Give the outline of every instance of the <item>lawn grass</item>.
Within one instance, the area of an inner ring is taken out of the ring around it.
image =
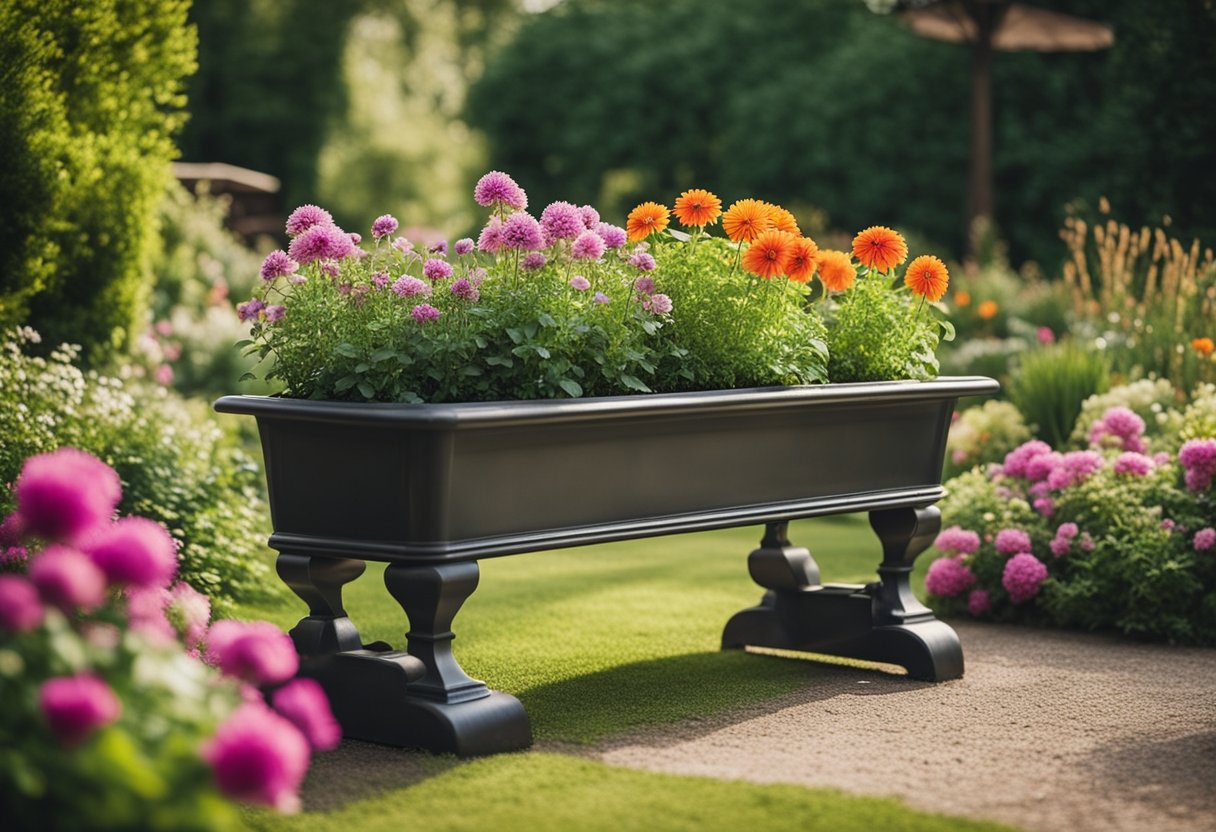
[[[818,662],[719,650],[720,631],[733,612],[756,603],[763,591],[747,575],[746,554],[757,546],[762,529],[755,527],[641,540],[482,561],[481,585],[455,620],[455,653],[469,674],[523,700],[541,749],[585,745],[641,728],[709,716],[779,697],[819,674],[834,672]],[[263,830],[378,830],[420,825],[436,830],[658,830],[777,829],[996,830],[1004,827],[914,812],[897,801],[849,796],[840,792],[642,773],[541,750],[471,761],[416,752],[374,750],[370,762],[349,765],[340,757],[319,760],[305,798],[331,808],[287,818],[251,811],[249,824]],[[811,548],[826,581],[863,583],[873,580],[881,551],[863,516],[802,521],[790,525],[792,542]],[[369,564],[368,573],[346,589],[346,606],[366,642],[381,639],[403,647],[406,618],[383,587],[381,565]],[[241,607],[240,616],[266,618],[289,629],[306,610],[295,600],[272,608]]]
[[[326,813],[307,813],[292,817],[275,816],[265,811],[250,812],[246,819],[254,829],[279,832],[396,832],[407,829],[447,832],[495,830],[499,832],[622,832],[626,830],[662,830],[666,832],[713,832],[717,830],[785,830],[847,832],[911,832],[916,829],[937,832],[995,832],[1009,828],[995,824],[947,817],[911,810],[896,800],[855,797],[833,790],[815,790],[783,785],[762,785],[627,770],[568,756],[534,751],[461,762],[448,758],[433,758],[432,769],[412,785]]]

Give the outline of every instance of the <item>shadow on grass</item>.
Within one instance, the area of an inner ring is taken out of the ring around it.
[[[311,812],[331,811],[380,793],[421,783],[463,764],[461,760],[452,755],[440,755],[347,739],[336,749],[315,755],[301,791],[304,807]]]

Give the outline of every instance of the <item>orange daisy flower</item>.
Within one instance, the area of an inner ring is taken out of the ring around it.
[[[949,282],[948,270],[944,263],[937,257],[930,255],[922,255],[913,260],[905,274],[905,283],[914,294],[922,296],[931,301],[938,301],[944,296]]]
[[[998,304],[992,300],[985,300],[978,305],[976,311],[978,316],[984,320],[989,320],[995,317],[999,310]]]
[[[643,203],[635,207],[628,215],[626,228],[629,242],[643,240],[654,233],[661,232],[669,226],[669,210],[664,206],[651,201]]]
[[[818,257],[818,274],[825,288],[829,291],[837,292],[848,290],[853,284],[856,278],[856,269],[849,255],[844,252],[833,250],[821,250]]]
[[[766,203],[769,206],[770,214],[775,229],[797,235],[802,235],[796,219],[792,213],[783,207]]]
[[[735,202],[722,216],[723,228],[729,238],[735,242],[745,241],[752,242],[760,235],[772,227],[771,212],[764,202],[753,199],[745,199]]]
[[[970,305],[971,301],[971,294],[965,291],[959,291],[954,294],[953,298],[956,305],[961,308],[964,308]]]
[[[789,233],[776,230],[762,232],[751,244],[742,258],[742,264],[745,269],[765,279],[769,279],[787,273],[796,238]]]
[[[792,245],[789,265],[787,266],[786,273],[789,279],[801,283],[807,283],[815,270],[818,262],[819,250],[818,246],[812,239],[805,237],[798,237]]]
[[[1211,337],[1194,338],[1191,343],[1192,348],[1201,356],[1206,357],[1211,355],[1216,349],[1216,344]]]
[[[881,272],[887,272],[907,259],[907,246],[903,236],[887,227],[875,226],[866,229],[856,235],[853,241],[853,255],[865,266]]]
[[[708,224],[713,225],[721,215],[721,201],[715,194],[703,189],[691,189],[683,192],[674,204],[674,213],[681,224],[687,227],[703,227]]]

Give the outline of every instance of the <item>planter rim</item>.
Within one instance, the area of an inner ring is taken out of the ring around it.
[[[589,398],[409,404],[322,401],[251,395],[228,395],[214,402],[216,412],[270,417],[276,419],[445,430],[531,423],[563,423],[594,419],[687,412],[691,414],[802,406],[812,402],[839,405],[953,398],[996,393],[1001,387],[994,379],[981,376],[959,376],[920,381],[909,380],[751,388]]]

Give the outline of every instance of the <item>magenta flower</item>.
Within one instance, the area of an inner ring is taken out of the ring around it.
[[[1014,528],[1000,530],[996,536],[994,545],[998,552],[1005,555],[1015,554],[1021,552],[1029,552],[1031,548],[1031,541],[1029,536],[1025,531]]]
[[[105,599],[106,577],[88,556],[70,547],[56,544],[48,547],[31,562],[28,573],[30,581],[36,586],[43,602],[70,614],[77,609],[88,611],[100,605]]]
[[[384,289],[389,284],[390,280],[388,273],[382,271],[373,274],[370,279],[376,289]]]
[[[162,587],[136,588],[126,590],[125,595],[127,603],[126,611],[130,629],[153,641],[165,644],[172,643],[178,634],[167,616],[168,591]]]
[[[112,524],[97,528],[80,540],[79,548],[87,554],[102,571],[110,582],[141,588],[162,588],[168,585],[177,569],[176,543],[165,528],[153,520],[142,517],[124,517]]]
[[[527,271],[536,271],[544,267],[547,262],[547,258],[542,252],[534,251],[526,255],[520,263],[521,268]]]
[[[288,254],[281,250],[274,250],[264,260],[260,270],[260,277],[266,281],[272,281],[277,278],[297,273],[300,264],[290,258]]]
[[[497,171],[491,171],[480,178],[474,189],[474,199],[482,207],[500,206],[522,211],[527,207],[527,199],[526,194],[523,190],[508,174]]]
[[[625,229],[605,222],[599,222],[595,228],[596,231],[604,241],[605,245],[608,249],[618,249],[625,245],[627,241],[627,233]]]
[[[307,740],[292,723],[260,703],[246,703],[238,708],[219,728],[203,750],[203,757],[212,766],[220,792],[235,800],[268,805],[282,812],[293,812],[299,809],[299,788],[308,767],[310,754]]]
[[[605,249],[604,241],[599,235],[592,231],[582,231],[572,245],[571,254],[574,259],[598,260],[603,256]]]
[[[298,656],[290,637],[269,622],[263,621],[244,622],[232,620],[220,620],[211,625],[206,637],[208,659],[226,675],[257,685],[278,684],[294,676],[299,668]]]
[[[1119,455],[1114,462],[1113,469],[1116,474],[1142,477],[1147,475],[1154,467],[1153,459],[1141,453],[1128,451]]]
[[[164,611],[169,621],[180,635],[186,647],[192,649],[197,648],[206,636],[211,614],[211,604],[209,598],[184,582],[179,581],[167,593],[167,601]]]
[[[286,231],[289,236],[296,236],[313,227],[332,225],[333,219],[329,212],[314,205],[308,204],[299,207],[292,212],[286,223]]]
[[[1145,429],[1145,423],[1138,414],[1126,407],[1117,406],[1108,409],[1100,419],[1091,426],[1089,437],[1090,444],[1099,447],[1112,447],[1127,451],[1142,453],[1147,449],[1141,437]]]
[[[1176,525],[1175,521],[1170,518],[1166,518],[1161,521],[1160,526],[1161,529],[1167,532],[1171,532],[1175,529]]]
[[[1076,537],[1079,533],[1079,526],[1075,523],[1069,522],[1065,522],[1058,527],[1055,534],[1057,538],[1067,539],[1070,540]]]
[[[25,533],[24,522],[18,512],[12,512],[0,524],[0,550],[22,545]]]
[[[653,271],[656,267],[656,262],[653,256],[646,252],[637,252],[628,258],[628,263],[640,271]]]
[[[1070,452],[1063,455],[1059,463],[1049,474],[1046,480],[1049,488],[1053,490],[1062,490],[1084,481],[1093,473],[1103,466],[1104,460],[1100,453],[1091,450]]]
[[[474,248],[474,241],[470,238],[463,238],[456,241],[453,248],[454,252],[457,256],[464,256],[472,252]]]
[[[654,315],[665,315],[670,313],[673,308],[673,303],[667,294],[658,293],[651,296],[643,306]]]
[[[585,291],[590,288],[590,283],[583,275],[576,275],[569,280],[569,285],[573,288],[579,291]]]
[[[239,321],[245,322],[258,319],[260,314],[266,308],[266,304],[261,300],[257,298],[253,298],[240,304],[236,308]]]
[[[1047,576],[1047,568],[1031,554],[1024,552],[1015,555],[1006,562],[1002,577],[1002,585],[1009,594],[1011,601],[1016,605],[1037,596],[1041,585]]]
[[[121,704],[111,688],[99,678],[89,675],[52,678],[43,683],[39,692],[39,701],[42,712],[55,737],[62,745],[70,747],[81,743],[100,727],[116,720],[122,712]]]
[[[26,578],[15,575],[0,575],[0,630],[11,632],[25,632],[35,628],[41,624],[44,616],[44,609],[39,600],[39,594],[34,585]]]
[[[462,278],[453,283],[450,290],[453,296],[471,302],[476,302],[479,298],[479,290],[468,279]]]
[[[515,250],[530,251],[540,249],[543,244],[543,236],[541,226],[535,218],[523,211],[511,215],[503,224],[501,231],[501,240],[504,247]]]
[[[328,225],[314,225],[292,240],[288,252],[291,258],[302,265],[320,260],[337,260],[348,256],[354,252],[356,248],[349,235],[336,226]]]
[[[1054,343],[1056,339],[1053,331],[1050,327],[1042,326],[1038,328],[1036,335],[1038,343],[1042,345],[1049,345]]]
[[[565,201],[555,201],[547,206],[542,213],[540,222],[546,243],[550,245],[559,240],[572,240],[585,230],[582,214],[577,206]]]
[[[597,291],[594,296],[593,301],[599,304],[606,305],[610,303],[610,298],[602,292]]]
[[[1025,478],[1032,483],[1045,482],[1050,476],[1063,462],[1063,455],[1055,451],[1048,453],[1036,455],[1027,461],[1025,467]]]
[[[412,253],[414,249],[413,245],[406,237],[400,236],[395,238],[391,244],[392,248],[398,251],[404,255],[408,255]]]
[[[1092,552],[1096,545],[1090,535],[1087,533],[1082,533],[1079,544],[1081,549],[1086,552]]]
[[[72,448],[62,448],[53,452],[30,457],[24,464],[15,486],[17,510],[24,532],[48,540],[60,540],[72,538],[110,520],[121,497],[121,485],[117,472],[91,454]]]
[[[436,281],[450,278],[453,274],[453,267],[445,260],[434,258],[430,258],[424,263],[423,270],[423,276],[432,281]]]
[[[431,286],[420,279],[408,275],[404,275],[392,284],[391,289],[394,293],[403,298],[419,296],[430,296],[432,292]]]
[[[635,279],[633,286],[638,293],[645,295],[652,294],[655,289],[655,284],[653,278],[644,275]]]
[[[0,567],[11,567],[18,566],[25,563],[28,559],[28,550],[23,546],[11,546],[9,547],[0,547]]]
[[[1071,540],[1057,536],[1050,542],[1049,547],[1054,557],[1059,558],[1067,554],[1071,548]]]
[[[435,321],[441,316],[441,312],[435,307],[425,303],[415,306],[411,311],[411,315],[417,323],[424,324]]]
[[[1193,547],[1196,552],[1205,552],[1213,549],[1216,545],[1216,529],[1209,526],[1197,531],[1193,539]]]
[[[969,593],[967,606],[970,614],[975,617],[980,617],[991,611],[991,603],[990,596],[987,590],[980,588],[976,588]]]
[[[477,244],[478,251],[494,254],[503,246],[502,235],[503,223],[499,217],[492,216],[480,233]]]
[[[976,583],[976,577],[972,571],[962,560],[961,556],[939,558],[931,563],[925,578],[925,587],[928,592],[939,597],[953,597],[961,594],[971,588]]]
[[[284,318],[287,308],[283,305],[268,305],[264,311],[266,321],[272,323],[278,322]]]
[[[381,239],[393,234],[398,228],[399,223],[396,218],[388,214],[380,216],[374,220],[371,227],[371,231],[374,238]]]
[[[153,376],[153,380],[158,384],[166,387],[171,384],[175,376],[174,372],[171,365],[163,364],[154,369]]]
[[[1030,440],[1012,451],[1006,456],[1002,466],[1002,472],[1005,476],[1028,479],[1026,468],[1028,463],[1034,458],[1038,456],[1051,453],[1050,445],[1039,440]]]
[[[1213,478],[1216,474],[1216,439],[1192,439],[1183,444],[1177,457],[1185,470],[1185,482],[1188,489],[1194,491],[1204,491],[1211,487]]]
[[[341,727],[333,715],[328,699],[320,684],[310,678],[298,678],[288,683],[274,692],[272,698],[273,707],[296,727],[308,741],[313,750],[324,751],[337,747],[342,737]]]
[[[1049,497],[1039,497],[1033,501],[1033,506],[1040,515],[1046,518],[1050,517],[1054,514],[1055,508],[1055,501]]]
[[[428,247],[428,252],[435,253],[446,255],[448,250],[448,245],[446,240],[439,240]]]
[[[486,276],[488,271],[481,267],[477,267],[469,271],[468,276],[469,280],[476,286],[479,286]]]
[[[331,278],[337,278],[341,275],[341,270],[337,263],[331,262],[325,262],[320,265],[320,269],[322,273]]]
[[[943,530],[939,533],[934,543],[935,547],[946,553],[968,555],[973,554],[979,549],[981,541],[979,535],[974,531],[962,529],[960,526],[956,525]]]

